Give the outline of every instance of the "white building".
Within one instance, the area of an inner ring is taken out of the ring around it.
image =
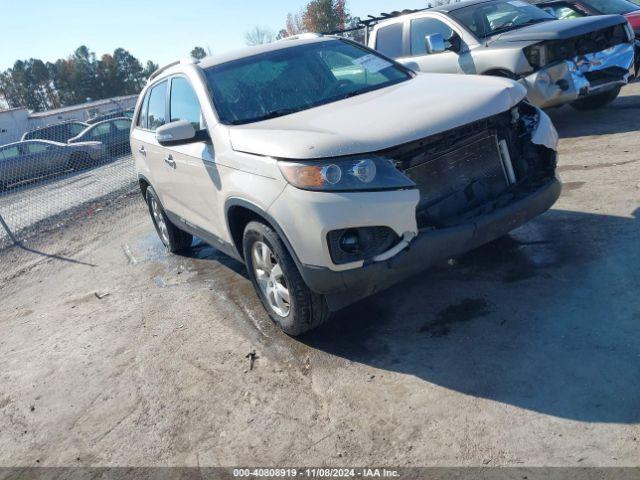
[[[26,108],[17,108],[0,111],[0,145],[18,141],[25,132],[38,128],[67,121],[86,121],[94,117],[120,111],[133,109],[137,100],[138,95],[131,95],[99,100],[42,112],[29,113]]]
[[[15,108],[11,109],[0,111],[0,145],[19,140],[24,132],[29,129],[29,111],[25,108]]]

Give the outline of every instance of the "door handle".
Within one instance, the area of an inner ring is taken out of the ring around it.
[[[146,156],[146,151],[143,145],[141,145],[138,150],[140,154],[143,154],[141,155]]]
[[[176,163],[173,159],[172,154],[171,156],[170,154],[166,156],[164,160],[171,168],[175,169],[176,167]]]

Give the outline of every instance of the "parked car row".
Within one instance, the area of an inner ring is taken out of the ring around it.
[[[60,174],[71,169],[76,169],[104,159],[104,148],[99,142],[92,142],[78,143],[73,145],[47,140],[27,140],[6,145],[0,147],[0,188],[4,189],[15,183],[48,175]]]
[[[622,86],[634,78],[635,34],[626,18],[620,15],[585,16],[560,21],[550,12],[521,0],[470,0],[421,11],[384,20],[374,26],[369,41],[369,46],[413,69],[424,72],[460,73],[500,76],[516,80],[527,88],[527,98],[534,104],[544,108],[568,103],[579,109],[599,108],[615,100]],[[622,0],[585,0],[593,2],[626,1]]]
[[[62,173],[71,169],[85,168],[110,158],[130,152],[130,137],[131,120],[128,116],[101,121],[91,125],[81,122],[66,122],[37,129],[24,134],[21,141],[0,147],[0,188],[4,188],[17,182],[38,178],[47,175]]]

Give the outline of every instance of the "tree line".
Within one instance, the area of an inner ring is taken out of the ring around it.
[[[135,57],[125,49],[119,48],[111,54],[104,54],[99,58],[85,46],[80,46],[70,57],[52,62],[44,62],[39,59],[19,60],[10,68],[0,73],[0,96],[9,108],[25,107],[33,111],[40,111],[72,105],[88,101],[138,93],[152,72],[158,68],[158,64],[148,61],[145,66]]]
[[[245,33],[245,44],[250,45],[262,44],[307,32],[328,33],[353,29],[357,28],[360,22],[360,17],[352,16],[347,6],[346,0],[310,0],[300,12],[288,13],[283,27],[276,33],[266,28],[256,26]],[[364,42],[364,30],[358,29],[342,34],[347,37],[359,42]]]
[[[70,57],[52,62],[44,62],[39,59],[19,60],[10,68],[0,73],[0,108],[2,103],[10,108],[25,107],[33,111],[42,111],[115,96],[137,94],[142,88],[147,79],[159,66],[150,60],[144,65],[126,49],[118,48],[111,54],[104,54],[99,58],[85,46],[80,46]],[[249,45],[261,44],[306,32],[325,33],[351,29],[358,26],[360,19],[351,15],[347,6],[347,0],[310,0],[300,12],[288,13],[283,28],[276,32],[257,26],[245,33],[245,42]],[[201,58],[211,53],[200,46],[190,51],[193,58]],[[357,41],[363,42],[363,30],[356,30],[343,35]]]

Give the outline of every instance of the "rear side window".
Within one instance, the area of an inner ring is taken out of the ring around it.
[[[428,35],[440,33],[445,40],[451,39],[453,31],[446,23],[434,18],[420,18],[411,21],[411,55],[423,55],[427,54],[426,48],[425,37]]]
[[[17,145],[4,149],[2,152],[5,159],[7,160],[18,157],[20,155],[19,150]]]
[[[130,130],[131,124],[131,122],[127,120],[117,120],[113,122],[113,124],[118,131],[126,131]]]
[[[106,123],[97,126],[93,128],[90,134],[91,139],[92,138],[98,138],[105,135],[109,135],[111,130],[111,126],[110,123]]]
[[[186,120],[192,124],[196,130],[201,130],[201,112],[199,102],[195,93],[187,79],[180,77],[176,77],[172,79],[170,97],[170,121]]]
[[[403,44],[402,40],[403,32],[403,23],[394,23],[394,24],[384,27],[378,29],[376,39],[376,50],[385,55],[392,58],[398,58],[403,56]]]
[[[28,152],[31,154],[35,154],[44,152],[48,150],[48,146],[47,144],[39,143],[29,143],[28,146]]]
[[[148,129],[154,130],[166,123],[166,94],[167,82],[163,81],[151,89],[149,96],[147,115],[148,117],[147,126]]]
[[[147,128],[147,120],[148,106],[150,91],[148,91],[145,96],[142,103],[137,121],[136,126],[142,128]]]
[[[85,125],[79,124],[69,124],[68,128],[69,132],[72,137],[75,136],[79,135],[86,127]]]

